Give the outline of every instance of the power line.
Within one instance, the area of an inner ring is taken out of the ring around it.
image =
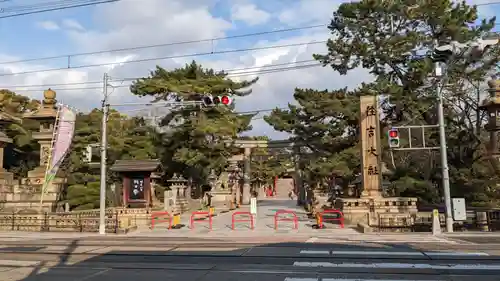
[[[5,14],[5,13],[24,12],[43,9],[59,7],[67,7],[67,6],[80,4],[92,2],[98,2],[103,0],[59,0],[57,1],[47,2],[43,2],[36,4],[21,5],[9,6],[2,9],[0,9],[1,12]]]
[[[292,66],[279,68],[265,69],[249,71],[243,71],[238,73],[228,74],[227,77],[240,77],[254,75],[260,75],[290,71],[310,68],[322,66],[322,63],[311,63],[309,64]],[[62,91],[85,90],[102,90],[102,86],[97,87],[85,87],[63,88],[54,88],[53,91]],[[0,89],[5,89],[10,90],[16,92],[41,92],[47,89],[15,89],[8,87],[0,87]],[[112,86],[112,88],[117,88],[130,87],[130,84],[124,85]],[[116,82],[123,82],[128,80],[113,80]],[[69,84],[58,84],[61,85],[71,85]],[[79,85],[79,83],[75,83],[74,85]]]
[[[303,63],[312,62],[317,62],[313,59],[308,60],[304,60],[292,62],[280,63],[265,65],[261,66],[247,67],[228,69],[222,69],[215,72],[223,72],[234,75],[241,71],[245,71],[254,70],[259,71],[263,69],[279,66],[284,66],[295,65]],[[98,84],[102,84],[104,81],[87,81],[83,82],[61,83],[43,84],[21,85],[0,86],[0,89],[13,88],[24,88],[43,87],[74,86],[81,85]],[[136,77],[132,78],[128,77],[129,78],[110,78],[110,82],[117,82],[132,81],[145,77]]]
[[[492,2],[484,3],[474,4],[474,5],[479,7],[480,6],[484,6],[495,5],[500,4],[500,1],[494,1],[496,2]]]
[[[204,39],[192,40],[175,42],[140,46],[123,48],[104,50],[90,52],[78,53],[63,55],[54,56],[48,57],[43,57],[27,59],[12,61],[0,62],[0,65],[21,63],[37,61],[51,60],[65,58],[72,58],[82,56],[86,56],[110,53],[148,49],[155,48],[198,43],[202,43],[241,38],[251,37],[264,35],[282,33],[296,31],[306,30],[311,29],[322,27],[326,27],[326,24],[319,25],[315,25],[281,29],[271,30],[260,32],[242,34],[222,37],[216,37]],[[69,64],[67,68],[71,68]]]
[[[181,58],[196,57],[214,55],[256,51],[261,50],[266,50],[282,48],[303,46],[306,45],[323,44],[327,42],[327,40],[323,40],[321,41],[316,41],[300,43],[277,45],[258,47],[238,49],[196,53],[177,55],[150,58],[133,60],[122,62],[105,63],[95,64],[90,64],[71,67],[63,68],[53,68],[20,72],[0,74],[0,77],[31,74],[65,70],[72,69],[79,69],[96,67],[109,66],[121,65],[125,64],[146,62],[153,61],[170,59]]]
[[[87,6],[103,4],[117,2],[122,0],[94,0],[94,1],[87,3],[76,4],[68,6],[64,6],[41,9],[42,10],[29,11],[18,13],[8,15],[4,15],[0,16],[0,19],[9,18],[28,15],[42,13],[61,10],[76,8],[84,7]],[[0,9],[0,12],[4,12],[5,8],[4,9]]]

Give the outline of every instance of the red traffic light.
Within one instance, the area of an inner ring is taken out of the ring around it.
[[[389,137],[393,138],[397,138],[398,136],[398,131],[394,129],[391,129],[389,132]]]
[[[229,97],[227,96],[222,96],[221,99],[221,103],[225,105],[229,105],[231,101]]]

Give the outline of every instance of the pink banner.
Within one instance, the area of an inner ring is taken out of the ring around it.
[[[59,114],[59,123],[57,129],[55,140],[52,150],[52,154],[49,168],[50,174],[56,174],[62,162],[67,154],[72,143],[74,133],[76,117],[76,113],[67,107],[63,105]]]
[[[42,193],[42,198],[47,188],[49,183],[54,179],[71,146],[74,134],[75,125],[76,119],[76,113],[69,108],[65,106],[61,106],[58,120],[57,129],[55,133],[55,140],[53,144],[51,157],[48,169],[46,174],[45,179],[44,187]]]

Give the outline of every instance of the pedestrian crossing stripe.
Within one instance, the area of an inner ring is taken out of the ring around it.
[[[410,252],[385,251],[354,251],[316,250],[301,250],[299,254],[314,255],[359,255],[363,256],[372,255],[400,256],[417,256],[421,257],[426,256],[432,257],[454,256],[489,256],[489,253],[479,252],[420,252],[416,251]]]
[[[429,264],[407,263],[342,263],[320,262],[294,262],[293,266],[300,267],[317,267],[340,268],[352,268],[375,269],[416,269],[445,270],[480,270],[493,271],[500,270],[500,265],[492,264]]]
[[[330,255],[330,251],[326,250],[301,250],[300,253],[303,254],[319,254]]]
[[[354,279],[334,278],[302,278],[289,277],[285,278],[285,281],[445,281],[443,280],[426,280],[402,279],[370,279],[358,278]]]

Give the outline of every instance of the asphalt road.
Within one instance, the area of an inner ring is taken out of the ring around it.
[[[500,246],[494,246],[482,250],[474,249],[473,245],[457,245],[445,246],[431,243],[414,245],[410,244],[371,243],[365,242],[325,244],[311,243],[276,243],[272,244],[232,242],[224,243],[216,239],[209,240],[177,239],[170,241],[148,241],[137,239],[123,239],[107,240],[89,239],[84,241],[67,239],[31,241],[22,242],[0,241],[0,281],[107,281],[111,280],[128,281],[152,280],[185,281],[320,281],[328,281],[341,280],[345,281],[406,280],[467,280],[495,281],[499,280],[500,270]]]

